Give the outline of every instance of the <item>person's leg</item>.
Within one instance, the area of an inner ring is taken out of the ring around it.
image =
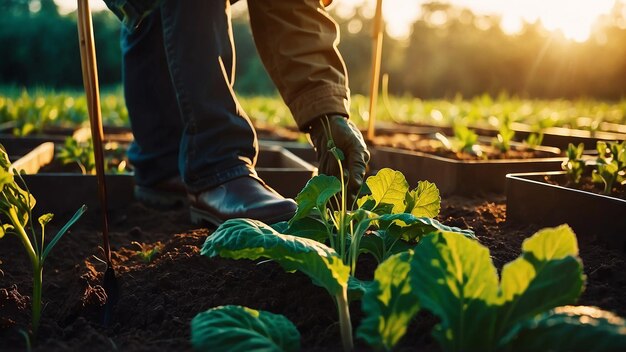
[[[249,0],[248,3],[251,26],[258,51],[265,66],[301,130],[306,131],[309,125],[317,118],[326,114],[349,115],[349,92],[345,65],[337,49],[339,40],[337,24],[329,16],[324,9],[320,0],[281,1],[277,0]]]
[[[165,0],[160,8],[162,17],[164,43],[168,66],[183,122],[183,128],[180,151],[179,168],[189,191],[190,211],[193,222],[207,221],[217,225],[230,218],[252,218],[270,223],[287,220],[295,213],[296,205],[292,200],[285,199],[258,179],[254,167],[256,160],[258,144],[255,132],[249,120],[240,107],[232,89],[234,78],[234,49],[232,41],[229,0]]]
[[[163,26],[163,36],[169,72],[172,80],[184,126],[181,141],[179,165],[183,179],[191,193],[196,193],[220,185],[227,181],[246,175],[255,175],[254,166],[258,147],[255,133],[249,120],[240,107],[232,89],[234,78],[234,67],[232,36],[230,17],[230,3],[226,0],[165,0],[160,8]]]
[[[152,187],[179,174],[178,167],[178,153],[183,126],[176,98],[169,74],[163,43],[161,19],[159,11],[156,11],[142,22],[141,26],[132,32],[123,27],[121,37],[124,93],[134,137],[128,153],[129,159],[135,169],[136,184],[141,187]]]

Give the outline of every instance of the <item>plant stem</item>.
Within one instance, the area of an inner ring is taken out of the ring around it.
[[[42,276],[43,268],[40,264],[40,259],[35,251],[25,230],[21,224],[17,213],[14,207],[9,207],[9,216],[28,254],[33,270],[33,286],[32,309],[32,321],[33,335],[36,335],[39,325],[41,313],[42,283]]]
[[[341,207],[340,211],[339,232],[340,241],[341,249],[341,257],[345,263],[346,260],[345,253],[345,235],[346,237],[345,221],[347,209],[346,192],[346,188],[345,181],[343,175],[343,167],[341,161],[337,160],[339,166],[339,170],[341,185]]]
[[[20,222],[18,215],[15,209],[12,205],[9,209],[9,215],[10,219],[14,226],[17,231],[18,236],[22,242],[26,250],[34,269],[38,264],[39,260],[31,243],[29,238]]]
[[[37,265],[37,267],[33,267],[33,288],[32,311],[32,315],[33,335],[36,336],[38,329],[40,321],[41,314],[42,294],[42,287],[43,267]]]
[[[347,291],[344,289],[339,293],[335,296],[336,300],[339,318],[341,338],[344,351],[348,352],[353,350],[352,324],[351,323],[349,308],[347,300]]]

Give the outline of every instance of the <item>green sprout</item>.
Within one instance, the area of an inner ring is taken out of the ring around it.
[[[41,228],[40,236],[37,235],[32,219],[32,210],[36,204],[36,200],[29,191],[19,173],[12,168],[4,147],[0,143],[0,239],[8,234],[15,235],[20,239],[29,257],[33,270],[32,324],[32,333],[36,335],[40,321],[42,305],[42,283],[44,263],[50,252],[65,233],[82,215],[86,210],[86,205],[82,206],[74,215],[58,232],[49,243],[45,245],[45,226],[53,219],[53,214],[48,213],[37,218]],[[19,179],[26,189],[21,188],[15,180]]]
[[[73,137],[66,138],[63,146],[58,151],[55,158],[64,165],[73,164],[77,164],[83,175],[96,174],[94,150],[92,139],[80,140]],[[105,152],[105,172],[117,174],[123,173],[128,171],[128,165],[125,154],[125,149],[116,142],[107,142],[104,146]]]
[[[597,144],[598,157],[596,161],[596,168],[592,174],[592,181],[595,183],[599,183],[604,185],[603,194],[610,194],[615,184],[626,184],[626,140],[621,143],[617,142],[607,142],[599,141]]]
[[[568,148],[566,152],[567,158],[562,164],[562,168],[566,173],[566,175],[569,181],[574,184],[578,184],[579,183],[585,168],[585,162],[582,158],[584,150],[584,144],[580,143],[577,147],[573,145],[575,144],[569,143]]]
[[[78,165],[81,170],[82,174],[95,174],[95,161],[93,145],[91,139],[84,141],[79,141],[72,137],[66,138],[63,146],[57,154],[56,158],[64,165],[75,163]]]
[[[163,245],[158,244],[150,248],[150,246],[146,244],[142,244],[138,242],[134,241],[130,243],[140,247],[136,254],[137,258],[144,263],[148,264],[152,262],[156,255],[160,253]]]

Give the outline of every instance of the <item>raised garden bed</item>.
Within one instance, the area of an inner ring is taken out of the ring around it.
[[[587,150],[591,150],[595,148],[597,141],[609,141],[626,140],[626,133],[617,132],[619,126],[621,132],[625,127],[622,125],[613,124],[616,131],[611,132],[607,131],[595,131],[557,127],[550,127],[542,130],[543,136],[542,145],[562,149],[566,149],[569,143],[573,143],[577,145],[582,142]],[[421,133],[430,131],[430,133],[440,132],[449,135],[453,134],[453,129],[449,126],[440,126],[425,124],[400,124],[395,126],[391,124],[383,124],[376,130],[382,134],[397,133]],[[515,133],[514,140],[518,141],[522,141],[528,138],[531,133],[537,133],[536,129],[527,124],[519,123],[512,123],[511,128]],[[498,130],[494,128],[471,126],[470,128],[480,135],[494,137],[498,134]]]
[[[85,204],[90,208],[99,208],[99,202],[97,196],[97,179],[95,175],[83,175],[78,168],[53,162],[55,150],[51,142],[31,151],[16,162],[20,169],[25,170],[27,174],[23,176],[33,194],[39,194],[38,202],[49,211],[62,214],[75,211],[74,204]],[[263,145],[260,149],[259,157],[257,161],[257,172],[261,178],[280,193],[287,197],[295,197],[299,191],[314,174],[315,168],[280,146],[267,146]],[[116,209],[131,202],[133,198],[134,178],[132,173],[106,175],[107,190],[110,209]]]
[[[122,350],[131,352],[148,350],[171,351],[191,351],[190,336],[190,320],[199,312],[218,305],[237,304],[285,315],[295,323],[302,336],[302,351],[341,351],[335,305],[326,291],[316,286],[302,273],[286,274],[277,264],[203,257],[199,254],[200,248],[212,229],[196,228],[190,223],[186,209],[162,212],[148,209],[134,202],[123,208],[126,219],[111,226],[114,263],[120,284],[120,301],[115,310],[113,324],[104,328],[99,322],[97,312],[104,265],[92,257],[100,254],[100,219],[97,214],[86,214],[59,243],[48,260],[45,274],[43,298],[46,306],[35,351],[93,350],[98,351]],[[474,229],[481,243],[489,247],[495,265],[501,271],[503,264],[517,257],[523,239],[537,230],[537,226],[525,224],[515,225],[505,223],[505,202],[502,196],[481,199],[457,197],[445,198],[439,219],[451,225]],[[0,351],[23,351],[25,344],[18,330],[29,325],[30,271],[28,261],[17,237],[4,237],[0,247],[3,275],[0,284]],[[578,304],[598,306],[624,316],[626,309],[623,293],[626,285],[625,259],[613,251],[581,237],[581,255],[587,277],[587,286]],[[430,314],[421,313],[414,319],[397,350],[439,350],[429,333],[437,320]],[[158,246],[162,249],[147,263],[139,259],[136,242],[149,247]],[[363,315],[359,301],[350,305],[355,328],[361,321]],[[359,264],[365,276],[371,275],[372,261],[365,258],[364,262]],[[369,350],[359,339],[355,350]],[[52,234],[55,225],[66,219],[48,225]]]
[[[587,236],[598,239],[607,244],[612,248],[620,249],[626,253],[626,197],[609,196],[588,190],[577,189],[565,186],[567,182],[565,172],[542,172],[510,174],[506,176],[507,188],[506,192],[507,200],[507,221],[518,223],[530,223],[542,226],[553,226],[564,223],[569,224],[579,236]]]
[[[410,181],[426,180],[436,183],[443,194],[474,195],[492,192],[501,194],[505,192],[505,175],[509,173],[531,171],[548,171],[559,170],[563,159],[560,155],[560,150],[552,148],[538,147],[541,157],[518,159],[501,159],[485,160],[468,158],[463,160],[454,159],[454,153],[449,152],[439,155],[423,152],[383,146],[371,147],[373,168],[389,167],[403,172]],[[415,138],[414,142],[421,140],[421,136],[409,135],[405,138]],[[398,134],[387,136],[387,138],[396,138]]]
[[[269,145],[261,144],[258,158],[256,168],[258,175],[269,185],[281,194],[286,197],[294,198],[309,180],[316,172],[316,168],[293,153],[278,145]]]

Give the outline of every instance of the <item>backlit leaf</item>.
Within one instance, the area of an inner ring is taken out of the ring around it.
[[[544,313],[515,326],[501,342],[500,349],[507,348],[512,351],[622,351],[626,345],[626,321],[612,313],[593,307],[579,306],[563,306]]]
[[[259,221],[248,219],[231,219],[220,225],[214,233],[208,237],[203,246],[201,254],[209,257],[220,256],[235,259],[249,259],[268,258],[278,263],[287,271],[300,271],[308,275],[314,283],[325,288],[332,296],[346,290],[349,273],[349,269],[333,249],[323,244],[313,240],[290,235],[280,234],[267,225]]]
[[[409,186],[404,176],[401,172],[387,168],[382,168],[376,175],[367,178],[366,183],[371,192],[371,196],[376,202],[377,207],[380,203],[393,204],[393,213],[402,213],[405,209],[406,206],[405,201],[406,194],[409,190]]]
[[[420,181],[415,189],[409,192],[409,200],[407,206],[406,212],[418,217],[425,217],[434,218],[439,214],[441,202],[440,192],[439,191],[435,184],[427,181]]]
[[[487,248],[475,241],[458,234],[445,232],[424,237],[416,246],[411,265],[411,283],[422,307],[436,315],[441,321],[436,327],[433,335],[444,350],[463,351],[481,351],[494,340],[494,332],[498,300],[498,277]]]
[[[213,308],[196,315],[191,323],[191,343],[196,351],[229,351],[236,352],[259,351],[294,352],[300,350],[300,334],[294,325],[284,316],[262,311],[258,311],[245,307],[229,305]]]
[[[308,181],[304,188],[300,192],[295,199],[298,205],[297,211],[293,218],[289,221],[292,223],[297,220],[305,217],[310,214],[313,208],[317,207],[318,210],[324,211],[326,203],[330,200],[331,197],[341,191],[341,183],[335,176],[321,175],[317,175]]]
[[[372,348],[390,350],[403,337],[410,322],[420,309],[417,298],[411,287],[411,278],[409,274],[413,252],[409,251],[391,256],[376,269],[373,285],[363,296],[362,306],[364,318],[357,332],[357,336],[366,341]]]

